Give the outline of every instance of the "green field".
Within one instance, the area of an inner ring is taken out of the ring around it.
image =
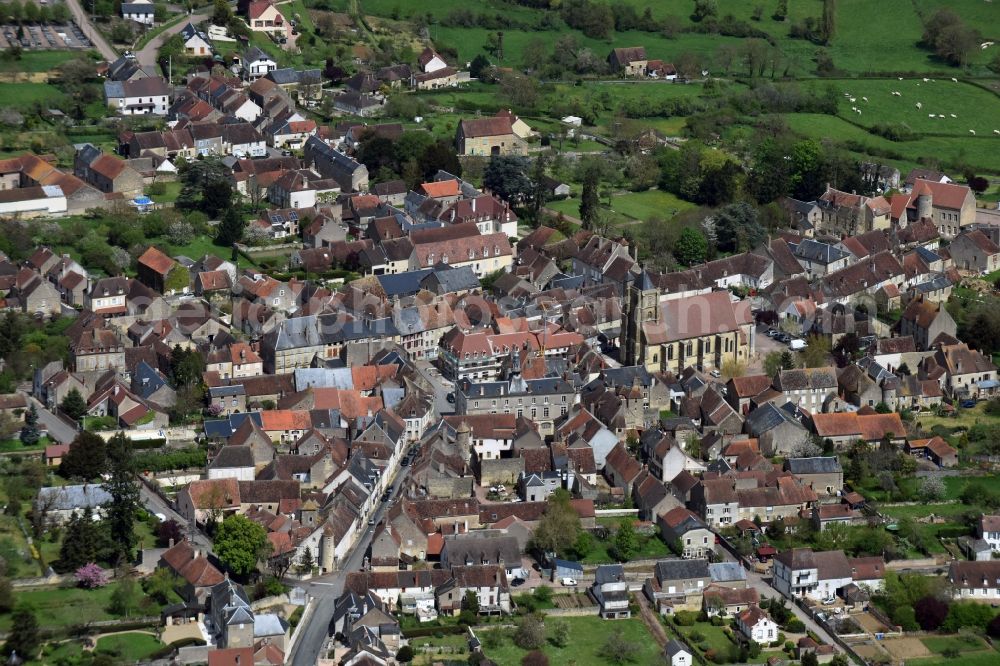
[[[885,153],[899,155],[899,157],[880,157],[880,161],[898,166],[901,170],[918,164],[922,159],[939,161],[945,165],[966,162],[977,169],[990,173],[1000,170],[996,155],[1000,147],[1000,137],[991,134],[987,136],[932,136],[904,142],[895,142],[873,135],[841,118],[819,114],[784,114],[784,118],[791,130],[799,134],[819,140],[830,140],[844,144],[848,142],[862,146],[878,155]]]
[[[85,52],[62,50],[46,50],[44,51],[23,51],[19,59],[10,59],[4,58],[0,59],[0,72],[27,72],[31,73],[52,71],[64,62],[79,57],[86,57]]]
[[[735,645],[725,634],[723,627],[715,626],[708,622],[696,622],[692,627],[679,627],[674,624],[674,629],[680,633],[686,638],[688,643],[697,647],[703,652],[712,649],[717,653],[725,655]],[[695,642],[689,637],[693,634],[699,634],[703,637],[702,641]]]
[[[36,103],[46,105],[55,103],[62,98],[63,94],[56,86],[45,83],[18,82],[0,84],[3,88],[4,94],[10,106],[23,110],[30,110]]]
[[[635,643],[642,648],[634,663],[639,664],[655,664],[660,650],[639,618],[624,620],[607,621],[595,616],[558,618],[570,626],[570,644],[563,648],[558,648],[547,643],[542,650],[553,664],[575,664],[575,666],[606,666],[610,661],[598,653],[613,630],[620,630],[627,641]],[[484,648],[484,654],[498,664],[505,666],[520,664],[523,657],[527,652],[514,645],[509,638],[505,638],[502,646],[492,649]]]
[[[837,90],[839,102],[839,116],[853,123],[869,127],[879,124],[901,125],[921,134],[972,136],[969,130],[974,130],[977,136],[994,137],[993,130],[1000,129],[1000,99],[997,95],[970,84],[945,78],[920,77],[901,80],[894,79],[842,80],[817,82],[811,87],[818,90],[831,86]],[[894,96],[892,92],[899,92],[900,96]],[[862,112],[857,113],[851,109],[856,108]],[[919,102],[923,108],[915,107]]]
[[[870,0],[841,0],[837,5],[835,36],[826,48],[838,68],[856,74],[883,72],[946,72],[954,70],[917,45],[923,32],[923,19],[937,8],[947,6],[982,31],[986,39],[995,38],[996,10],[991,4],[978,0],[894,0],[879,4],[875,17]],[[721,68],[716,62],[719,47],[725,44],[739,45],[742,39],[688,31],[697,27],[690,17],[694,4],[688,0],[663,0],[653,3],[642,0],[624,0],[641,14],[648,6],[656,19],[672,18],[679,31],[670,40],[657,32],[613,32],[608,40],[591,39],[569,28],[544,32],[505,30],[505,59],[501,64],[509,66],[519,64],[525,50],[534,38],[540,37],[549,46],[562,34],[573,33],[581,44],[602,57],[613,47],[644,45],[650,58],[674,59],[681,53],[695,53],[715,73]],[[792,39],[789,34],[792,24],[808,17],[819,18],[822,12],[821,0],[805,0],[788,4],[788,18],[784,21],[773,20],[774,3],[740,3],[729,0],[718,3],[718,18],[730,15],[767,34],[781,52],[792,76],[814,76],[814,55],[821,47],[802,39]],[[457,48],[460,60],[469,61],[482,51],[488,30],[480,28],[456,28],[431,24],[432,40]],[[425,7],[395,0],[361,0],[361,12],[382,17],[408,18],[428,12]],[[476,10],[503,14],[519,21],[535,22],[540,11],[495,0],[487,0],[474,6]],[[434,3],[432,15],[439,19],[458,9],[473,9],[468,4],[452,0]],[[969,61],[974,71],[983,72],[993,53],[976,49]],[[750,15],[758,4],[764,8],[762,20],[754,22]],[[341,12],[347,9],[348,0],[339,0],[332,5]]]

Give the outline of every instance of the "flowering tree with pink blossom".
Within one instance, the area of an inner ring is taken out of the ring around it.
[[[108,577],[102,568],[95,563],[91,562],[84,565],[75,571],[75,577],[78,583],[83,587],[89,589],[94,589],[102,587],[108,584]]]

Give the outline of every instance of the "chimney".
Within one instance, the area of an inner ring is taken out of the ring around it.
[[[174,547],[175,543],[173,538],[170,538],[168,541],[168,548],[170,548]]]
[[[471,203],[471,209],[474,214],[476,211],[476,203],[477,199],[476,198],[472,198]]]

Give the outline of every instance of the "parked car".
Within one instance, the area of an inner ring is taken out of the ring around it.
[[[836,598],[832,596],[823,600],[822,603],[824,605],[831,605],[835,603],[836,603]]]
[[[455,402],[455,397],[454,392],[449,392],[446,397],[447,401],[452,404],[456,403]]]
[[[960,401],[960,406],[963,408],[974,408],[977,404],[975,399],[968,399]]]
[[[518,587],[522,585],[526,582],[524,579],[520,578],[514,578],[511,582],[511,586],[514,587]]]
[[[565,577],[561,579],[561,584],[564,586],[577,586],[577,581],[572,578]]]

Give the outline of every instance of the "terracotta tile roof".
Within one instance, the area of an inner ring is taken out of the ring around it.
[[[707,294],[670,300],[660,306],[662,311],[660,322],[643,324],[643,330],[648,344],[661,344],[738,330],[742,326],[752,322],[749,301],[731,302],[729,291],[718,291]]]
[[[139,264],[147,267],[159,274],[164,276],[170,272],[176,262],[168,256],[151,245],[137,260]]]
[[[305,431],[312,427],[311,417],[308,411],[302,410],[279,409],[277,410],[268,410],[261,412],[261,426],[264,431],[283,431],[300,430]]]
[[[490,117],[471,119],[462,119],[460,122],[460,130],[465,138],[489,137],[496,136],[509,135],[513,134],[511,119],[508,117],[500,117],[494,116]]]
[[[187,490],[192,500],[193,506],[197,509],[215,509],[238,508],[240,504],[240,488],[236,478],[225,478],[221,479],[197,480],[188,485]]]
[[[851,558],[847,561],[851,567],[854,580],[869,580],[880,579],[884,577],[886,570],[886,564],[883,558],[878,556],[868,557]]]
[[[457,179],[427,182],[421,184],[420,188],[426,196],[433,198],[449,197],[454,196],[459,196],[461,193]]]

